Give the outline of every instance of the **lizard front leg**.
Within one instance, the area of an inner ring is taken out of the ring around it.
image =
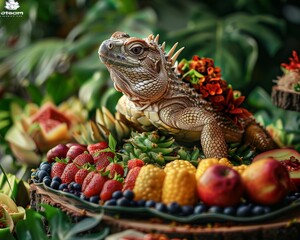
[[[200,140],[201,145],[203,150],[206,157],[215,157],[219,158],[227,156],[227,147],[223,133],[221,128],[211,113],[196,107],[178,108],[178,104],[177,106],[172,105],[162,109],[159,114],[162,121],[168,125],[175,128],[186,130],[194,131],[198,131],[201,133]]]

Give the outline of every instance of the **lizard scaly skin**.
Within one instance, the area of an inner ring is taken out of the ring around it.
[[[174,135],[178,139],[182,141],[194,141],[199,140],[206,157],[227,157],[227,143],[232,142],[240,142],[246,136],[246,141],[251,143],[261,150],[267,150],[276,147],[276,145],[265,130],[260,127],[252,118],[244,122],[242,129],[233,124],[229,118],[215,111],[209,102],[205,100],[192,88],[187,84],[182,82],[177,76],[174,70],[174,64],[176,59],[183,48],[173,54],[177,44],[175,44],[168,54],[164,54],[164,45],[158,45],[158,35],[155,39],[152,34],[147,38],[143,39],[132,37],[125,33],[121,32],[116,32],[107,40],[102,43],[99,49],[99,55],[101,60],[106,66],[110,73],[116,89],[124,94],[117,106],[117,110],[122,114],[130,121],[136,124],[140,124],[146,127],[153,126],[166,133]]]

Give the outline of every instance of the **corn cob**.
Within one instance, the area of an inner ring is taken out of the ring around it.
[[[162,189],[163,183],[165,178],[165,174],[164,170],[151,164],[142,167],[137,178],[134,186],[133,191],[135,195],[135,200],[153,200],[159,202],[161,201]]]
[[[197,199],[196,188],[196,184],[195,173],[192,173],[191,168],[169,168],[166,175],[163,186],[162,195],[162,203],[168,204],[172,202],[176,202],[181,205],[194,205]]]
[[[216,159],[218,158],[209,158],[201,160],[197,168],[196,175],[196,180],[198,180],[200,178],[207,168],[213,165],[218,164],[225,165],[231,167],[233,166],[230,161],[226,158]]]
[[[165,166],[164,170],[167,174],[171,169],[185,169],[189,171],[190,173],[194,174],[196,173],[196,169],[189,161],[183,160],[175,160],[169,163]]]

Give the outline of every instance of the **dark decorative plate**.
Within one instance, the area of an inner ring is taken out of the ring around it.
[[[188,216],[173,215],[166,213],[160,212],[153,208],[139,207],[131,207],[109,206],[104,206],[93,203],[88,202],[72,194],[50,188],[42,183],[36,183],[37,186],[41,187],[50,192],[55,194],[67,202],[78,208],[87,210],[94,213],[100,213],[102,210],[106,214],[117,216],[123,216],[127,218],[150,218],[157,217],[169,221],[175,221],[181,223],[186,223],[190,224],[195,223],[227,222],[250,223],[255,223],[262,222],[276,218],[285,215],[300,206],[300,199],[293,202],[288,205],[275,209],[268,213],[257,216],[251,216],[243,217],[231,216],[220,213],[210,213],[192,214]]]

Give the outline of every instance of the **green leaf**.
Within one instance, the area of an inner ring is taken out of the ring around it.
[[[112,135],[113,134],[109,134],[108,141],[109,149],[110,147],[111,151],[116,152],[117,141],[116,141]]]
[[[16,234],[18,239],[21,240],[47,240],[48,238],[46,234],[45,235],[44,226],[42,220],[42,215],[38,213],[31,209],[27,209],[26,212],[26,219],[24,220],[19,221],[16,226]]]
[[[102,214],[95,215],[94,217],[90,218],[86,218],[83,220],[73,225],[73,226],[68,232],[65,236],[64,240],[73,239],[78,234],[86,231],[90,229],[91,229],[99,224],[103,216],[103,212]],[[87,239],[89,235],[90,234],[86,234],[83,239]],[[98,239],[100,239],[99,236]],[[92,237],[91,239],[93,239]]]

